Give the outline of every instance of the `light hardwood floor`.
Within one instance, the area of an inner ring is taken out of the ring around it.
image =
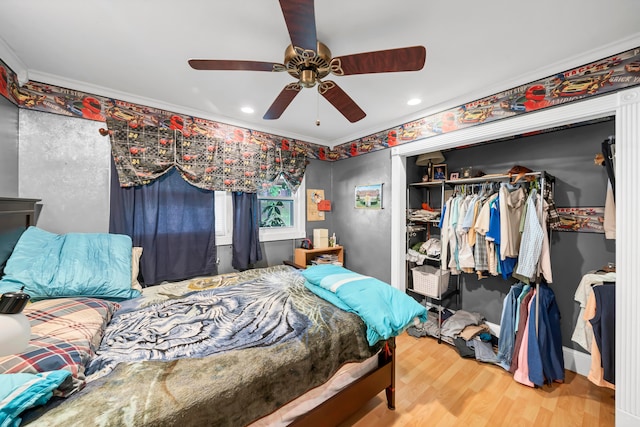
[[[383,392],[345,422],[340,427],[411,426],[445,427],[450,426],[532,426],[539,427],[556,426],[560,427],[583,426],[614,426],[615,403],[613,390],[597,387],[582,376],[566,370],[565,383],[549,385],[534,389],[516,382],[510,374],[498,366],[460,357],[455,348],[445,343],[439,345],[434,338],[414,338],[405,333],[397,338],[396,392],[396,411],[388,410]]]

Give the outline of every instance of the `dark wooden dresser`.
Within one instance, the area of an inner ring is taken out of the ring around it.
[[[0,277],[2,277],[5,264],[22,233],[30,226],[35,224],[35,207],[39,199],[12,198],[0,197]]]

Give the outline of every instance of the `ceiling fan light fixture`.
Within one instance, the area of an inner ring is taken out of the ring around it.
[[[317,79],[317,74],[315,70],[313,69],[303,69],[300,74],[300,83],[303,87],[308,88],[314,87],[316,83]]]

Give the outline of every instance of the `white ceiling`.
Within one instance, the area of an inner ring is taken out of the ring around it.
[[[426,66],[419,72],[411,72],[330,77],[366,111],[366,118],[352,125],[313,89],[304,89],[278,120],[266,121],[261,118],[284,86],[294,80],[288,74],[246,71],[195,71],[186,62],[192,58],[252,60],[282,62],[285,48],[290,42],[278,0],[177,1],[157,0],[2,0],[0,17],[0,58],[24,78],[268,132],[332,146],[568,69],[619,52],[618,48],[629,49],[640,45],[640,0],[541,0],[525,2],[509,0],[466,1],[386,0],[318,0],[315,6],[317,36],[336,56],[422,44],[427,50]],[[406,101],[419,96],[424,102],[411,108]],[[248,116],[239,110],[244,106],[254,107],[255,113]]]

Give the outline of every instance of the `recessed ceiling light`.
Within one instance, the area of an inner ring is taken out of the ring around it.
[[[415,98],[408,100],[407,105],[408,105],[412,106],[420,104],[422,102],[421,99]]]
[[[243,107],[242,106],[241,111],[247,114],[251,114],[254,113],[254,109],[250,107]]]

